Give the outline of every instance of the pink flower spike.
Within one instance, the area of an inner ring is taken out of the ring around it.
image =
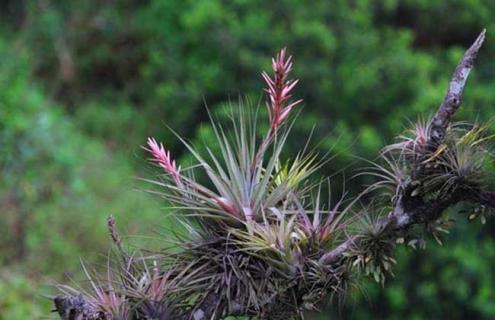
[[[156,163],[163,168],[165,172],[171,175],[178,186],[181,186],[182,184],[180,176],[180,168],[177,168],[176,163],[171,157],[170,152],[165,150],[162,143],[158,144],[154,138],[148,137],[147,144],[148,148],[144,147],[146,151],[150,152],[153,157],[151,160]]]
[[[277,55],[275,59],[272,59],[272,66],[274,73],[273,80],[266,72],[262,72],[262,76],[267,86],[265,89],[269,97],[269,101],[268,105],[270,124],[270,135],[274,134],[287,118],[289,113],[295,105],[299,104],[303,100],[299,100],[287,106],[285,105],[291,96],[291,92],[297,84],[299,80],[287,80],[288,75],[292,69],[292,56],[286,57],[286,50],[284,47]]]

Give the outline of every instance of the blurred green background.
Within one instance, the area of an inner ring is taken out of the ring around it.
[[[321,170],[321,174],[332,175],[347,167],[346,176],[352,176],[354,167],[361,165],[352,155],[373,159],[382,146],[420,116],[429,116],[439,105],[456,62],[483,27],[488,29],[487,40],[469,82],[459,120],[487,119],[495,115],[495,0],[458,0],[446,1],[412,0],[259,1],[239,0],[59,0],[0,0],[0,319],[49,319],[51,306],[45,295],[53,293],[49,285],[55,281],[68,281],[64,273],[78,278],[80,257],[92,262],[102,261],[109,247],[105,226],[106,215],[113,214],[133,244],[157,243],[157,233],[166,231],[167,213],[162,202],[137,189],[146,187],[135,177],[149,177],[153,172],[139,147],[150,134],[163,141],[183,163],[189,158],[166,125],[193,141],[213,143],[204,104],[218,112],[242,93],[256,101],[263,97],[260,71],[270,69],[270,57],[284,45],[295,56],[294,76],[302,80],[295,92],[306,104],[295,127],[288,153],[303,145],[313,125],[316,129],[314,141],[322,153],[332,149],[338,156]],[[442,248],[430,240],[426,251],[399,251],[395,277],[383,288],[367,280],[340,311],[336,307],[310,319],[495,319],[495,224],[468,225],[461,220]],[[363,181],[353,180],[346,185],[352,195],[360,192]]]

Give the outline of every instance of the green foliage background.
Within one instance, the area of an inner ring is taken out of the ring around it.
[[[314,141],[322,153],[331,149],[338,156],[322,169],[322,174],[336,174],[335,190],[340,190],[341,168],[351,177],[356,167],[365,165],[352,155],[373,159],[380,147],[421,115],[430,115],[441,101],[449,78],[461,54],[484,26],[488,29],[487,41],[469,83],[459,119],[487,119],[495,115],[495,2],[490,0],[453,0],[449,1],[401,0],[306,1],[218,0],[90,0],[57,1],[1,0],[0,5],[0,305],[0,319],[39,319],[49,317],[50,303],[43,295],[49,294],[51,281],[68,281],[60,276],[65,272],[78,278],[80,256],[97,264],[109,250],[104,219],[112,212],[133,245],[160,245],[159,233],[167,232],[167,212],[159,201],[136,189],[145,187],[135,177],[150,177],[151,171],[139,146],[149,134],[159,138],[185,163],[188,158],[166,124],[190,140],[212,144],[204,103],[216,111],[243,94],[255,100],[262,98],[261,70],[270,69],[270,56],[285,45],[295,58],[294,75],[302,81],[295,92],[306,104],[295,127],[288,153],[303,145],[312,127],[316,127]],[[412,319],[465,318],[490,319],[495,317],[495,225],[489,222],[487,226],[459,223],[443,248],[431,241],[425,251],[399,253],[395,277],[383,289],[367,280],[340,311],[334,308],[313,319]],[[354,179],[347,183],[350,194],[357,194],[365,181]]]

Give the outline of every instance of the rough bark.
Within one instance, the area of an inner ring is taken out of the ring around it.
[[[483,30],[473,44],[465,53],[454,72],[451,79],[447,92],[443,101],[433,119],[429,139],[430,144],[437,145],[442,141],[445,135],[445,131],[449,123],[451,118],[459,108],[461,104],[463,92],[467,79],[477,57],[479,51],[485,39],[485,34],[486,30]]]
[[[61,296],[54,298],[54,302],[55,308],[54,312],[58,312],[59,315],[62,320],[103,320],[105,319],[103,314],[97,311],[95,307],[87,301],[85,300],[83,296]]]

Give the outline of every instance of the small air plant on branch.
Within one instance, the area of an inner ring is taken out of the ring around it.
[[[434,117],[415,126],[411,133],[401,136],[400,141],[384,148],[381,154],[382,160],[363,173],[377,178],[377,182],[364,191],[373,195],[371,203],[363,208],[359,196],[347,200],[344,196],[334,205],[326,194],[328,179],[316,180],[311,177],[326,160],[318,160],[318,154],[303,151],[291,159],[282,159],[282,151],[295,118],[293,110],[302,100],[292,100],[292,92],[299,81],[288,78],[293,66],[291,58],[283,48],[273,61],[273,75],[262,73],[266,86],[269,127],[262,137],[257,136],[257,109],[246,107],[234,110],[230,127],[211,120],[220,152],[215,153],[206,146],[203,153],[179,137],[196,161],[196,165],[181,170],[170,152],[153,138],[149,138],[144,148],[163,172],[158,180],[150,181],[154,186],[153,192],[165,200],[188,232],[175,240],[176,247],[149,255],[124,249],[113,219],[109,220],[110,235],[116,245],[115,258],[109,262],[107,276],[102,279],[85,267],[91,290],[60,286],[62,294],[55,298],[55,308],[62,319],[114,320],[147,319],[215,320],[233,316],[241,316],[259,319],[301,319],[306,311],[344,301],[348,291],[359,279],[358,275],[370,276],[383,285],[396,263],[394,253],[396,246],[406,244],[414,248],[423,247],[428,233],[440,241],[439,232],[444,233],[450,225],[445,210],[460,202],[472,205],[474,211],[468,218],[486,217],[495,206],[495,193],[486,190],[490,180],[485,167],[491,160],[490,146],[493,139],[489,125],[454,123],[450,120],[459,107],[465,82],[484,39],[484,30],[461,60],[454,73],[445,98]],[[207,182],[196,178],[199,170]]]

